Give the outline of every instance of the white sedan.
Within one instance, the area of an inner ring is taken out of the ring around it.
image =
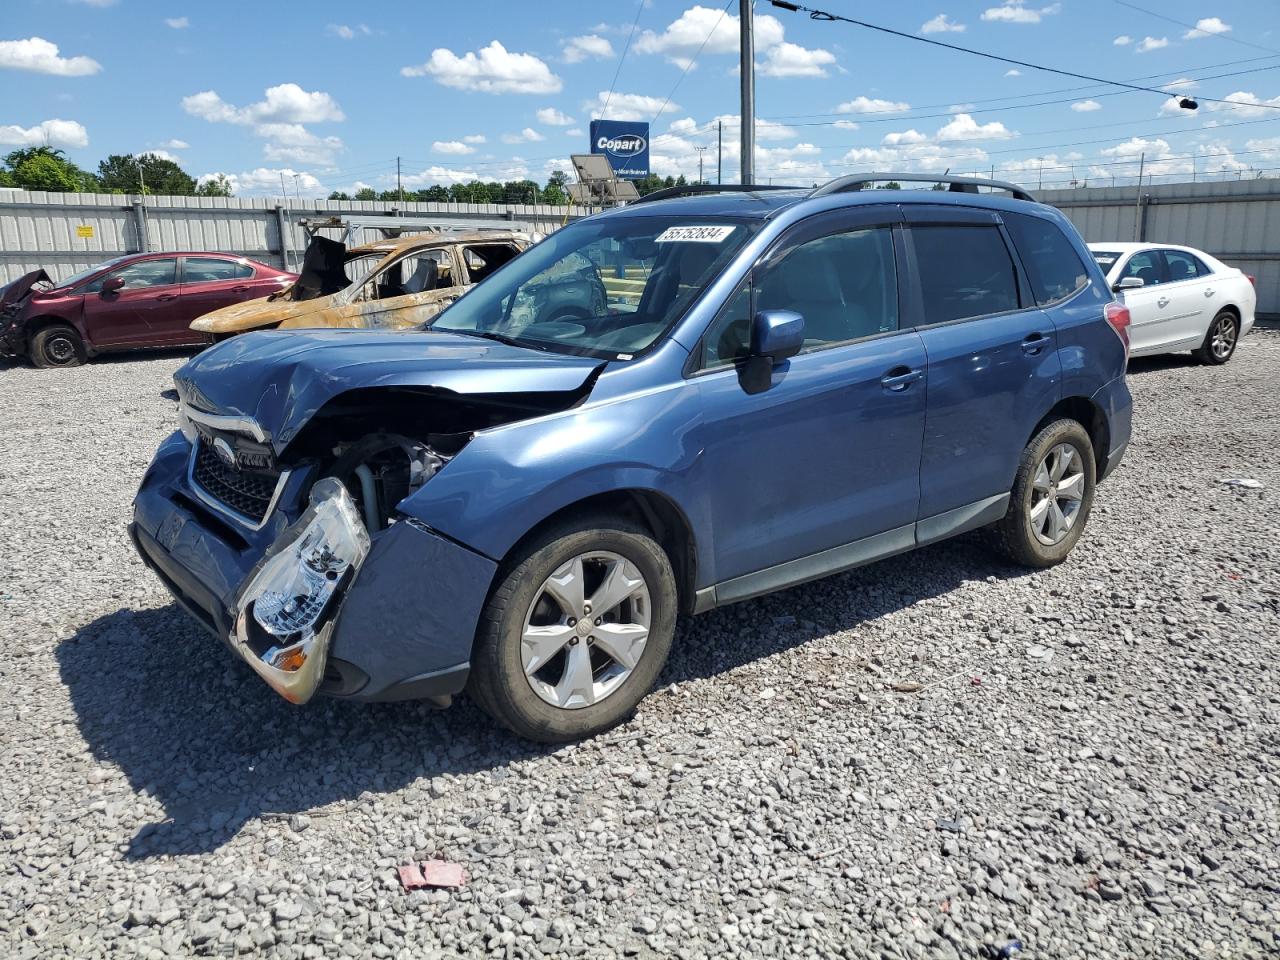
[[[1238,342],[1254,325],[1256,300],[1255,279],[1199,250],[1170,244],[1105,242],[1088,244],[1114,291],[1118,293],[1131,313],[1129,332],[1131,355],[1136,356],[1191,350],[1199,360],[1209,364],[1222,364],[1231,358]]]

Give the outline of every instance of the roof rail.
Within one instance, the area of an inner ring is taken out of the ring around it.
[[[700,183],[663,188],[644,195],[638,200],[631,201],[629,205],[693,195],[708,193],[744,193],[777,190],[804,189],[801,187],[782,185],[707,184]]]
[[[992,179],[905,172],[874,172],[867,174],[849,175],[832,180],[812,191],[811,197],[824,196],[837,193],[858,191],[868,184],[878,182],[919,182],[947,184],[949,192],[979,193],[978,187],[985,186],[1007,191],[1016,199],[1032,202],[1037,200],[1030,192],[1013,183]]]

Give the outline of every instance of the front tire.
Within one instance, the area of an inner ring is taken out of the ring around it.
[[[86,353],[82,339],[74,328],[65,324],[54,324],[41,329],[31,338],[30,357],[35,366],[40,368],[69,367],[81,365],[86,361]]]
[[[677,607],[677,590],[669,558],[648,532],[638,525],[612,518],[596,517],[553,527],[525,546],[504,567],[482,616],[467,690],[485,711],[524,739],[550,743],[570,741],[598,734],[626,718],[652,687],[666,660],[673,637]]]
[[[1239,340],[1240,321],[1230,310],[1222,310],[1214,318],[1210,325],[1203,343],[1193,354],[1201,362],[1208,365],[1221,365],[1226,363],[1233,355]]]
[[[1039,431],[1024,450],[1016,476],[1007,513],[994,527],[997,548],[1016,563],[1033,568],[1046,568],[1062,562],[1080,539],[1091,509],[1096,479],[1095,457],[1090,437],[1081,424],[1074,420],[1060,418]]]

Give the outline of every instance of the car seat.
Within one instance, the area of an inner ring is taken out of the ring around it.
[[[421,257],[413,274],[403,285],[404,294],[415,294],[435,290],[438,277],[438,266],[436,261],[429,257]]]

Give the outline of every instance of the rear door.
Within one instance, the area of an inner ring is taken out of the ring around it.
[[[1164,259],[1168,281],[1163,291],[1171,300],[1171,315],[1167,323],[1166,347],[1175,349],[1191,345],[1198,346],[1206,334],[1211,316],[1205,293],[1211,278],[1208,270],[1197,257],[1185,251],[1166,249],[1160,251]]]
[[[913,545],[925,403],[925,354],[919,335],[900,325],[896,265],[901,244],[897,208],[881,205],[810,218],[797,226],[753,271],[750,281],[732,298],[704,335],[694,379],[704,414],[686,442],[700,448],[713,530],[714,576],[720,583],[883,533],[892,550]],[[805,319],[805,347],[799,355],[772,365],[746,357],[751,315],[767,308],[799,311]],[[726,586],[722,598],[738,597]]]
[[[97,347],[153,346],[174,343],[170,315],[177,308],[180,294],[177,257],[162,257],[132,262],[99,277],[83,288],[85,325],[90,343]],[[123,278],[125,285],[117,291],[103,291],[104,282],[115,277]]]
[[[206,256],[186,256],[181,259],[181,301],[174,317],[174,336],[198,343],[204,338],[188,329],[190,323],[207,313],[258,295],[254,278],[256,269],[246,260],[241,258]],[[261,295],[275,291],[266,289]]]
[[[1050,317],[1038,306],[1028,283],[1015,263],[1012,244],[998,213],[974,208],[907,206],[904,211],[909,224],[913,300],[910,310],[928,356],[928,399],[921,465],[919,517],[922,521],[951,511],[991,504],[992,499],[1009,492],[1022,451],[1037,420],[1056,402],[1061,373],[1056,331]]]

